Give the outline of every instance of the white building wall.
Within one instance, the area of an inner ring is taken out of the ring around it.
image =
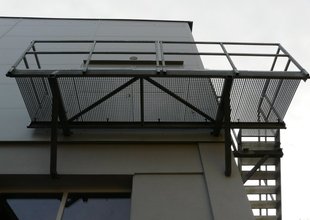
[[[146,219],[153,220],[160,219],[164,220],[177,219],[184,220],[191,219],[200,220],[213,219],[212,212],[204,179],[202,174],[182,175],[177,174],[173,175],[148,175],[134,175],[131,217],[131,219],[141,220]],[[145,210],[142,213],[141,210]]]
[[[57,168],[60,175],[72,174],[73,175],[103,175],[114,174],[119,175],[124,174],[133,175],[136,173],[202,173],[201,163],[199,157],[198,146],[195,144],[103,144],[94,144],[90,144],[58,145],[58,161]],[[48,144],[30,145],[16,145],[4,146],[0,146],[1,154],[0,159],[1,163],[6,164],[6,166],[0,166],[0,174],[49,174],[49,153],[50,147]]]
[[[76,175],[85,180],[88,175],[133,175],[131,219],[188,219],[189,215],[197,219],[221,219],[229,217],[229,219],[252,219],[252,214],[237,167],[234,163],[232,176],[227,178],[224,174],[224,145],[220,141],[216,143],[194,144],[152,144],[148,143],[142,144],[112,144],[60,145],[58,153],[58,175]],[[49,175],[49,145],[23,146],[16,146],[12,145],[0,148],[1,154],[0,161],[7,166],[1,166],[0,171],[1,175],[21,175],[19,181],[24,181],[26,175]],[[1,181],[0,188],[4,192],[23,192],[23,185],[11,189],[6,181]],[[74,186],[80,184],[70,183],[74,191],[94,192],[94,189]],[[50,183],[41,188],[39,192],[55,192],[55,187]],[[24,192],[37,192],[37,183],[32,187],[25,187]],[[96,185],[97,192],[110,192],[110,188],[101,187]],[[64,190],[71,190],[66,186],[58,186],[58,192]],[[0,175],[1,179],[10,177]]]

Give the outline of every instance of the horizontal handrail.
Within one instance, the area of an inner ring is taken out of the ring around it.
[[[76,54],[89,54],[89,51],[35,51],[31,52],[27,52],[26,54]],[[230,56],[254,56],[275,57],[289,57],[289,55],[283,54],[276,54],[250,53],[226,53]],[[91,54],[120,54],[118,55],[127,54],[141,54],[143,55],[156,54],[156,52],[146,51],[148,52],[144,52],[124,51],[97,51],[99,52],[94,52]],[[224,53],[218,53],[214,52],[204,53],[178,52],[166,52],[163,54],[168,55],[200,55],[221,56],[226,56],[226,54]]]
[[[40,60],[40,55],[88,55],[86,65],[81,68],[85,74],[88,72],[91,59],[94,55],[155,55],[154,60],[156,64],[156,72],[166,72],[168,71],[165,64],[166,59],[165,56],[225,56],[233,72],[233,74],[238,75],[241,70],[238,67],[233,61],[232,57],[274,57],[276,63],[280,57],[287,58],[289,62],[292,62],[298,71],[294,71],[292,72],[300,72],[300,79],[305,79],[309,78],[309,74],[279,43],[266,43],[244,42],[214,42],[192,41],[147,41],[125,40],[36,40],[31,42],[27,49],[22,54],[9,71],[9,77],[16,70],[22,61],[28,64],[27,56],[34,55],[38,69],[44,71],[44,66],[41,65]],[[201,52],[196,48],[192,48],[192,51],[177,49],[181,51],[166,50],[164,47],[169,44],[178,45],[183,45],[185,44],[198,46],[199,45],[218,45],[221,52],[206,51]],[[147,51],[139,51],[138,49],[126,50],[114,50],[117,49],[112,47],[108,49],[110,50],[98,48],[99,44],[150,44],[153,46],[153,50],[147,49]],[[236,46],[256,46],[260,47],[269,46],[277,47],[278,53],[252,52],[231,52],[226,46]],[[43,50],[38,47],[42,44],[86,44],[91,47],[86,50],[64,50],[63,47],[58,50]],[[282,72],[290,73],[292,71],[284,70]],[[30,69],[27,64],[25,69]],[[105,66],[100,69],[107,69]]]
[[[278,46],[281,44],[277,43],[268,43],[248,42],[224,42],[204,41],[161,41],[162,43],[167,44],[208,44],[213,45],[217,44],[218,45],[222,44],[227,45],[238,45],[257,46]],[[92,43],[95,41],[91,40],[35,40],[34,43]],[[96,43],[139,43],[137,44],[144,43],[154,43],[157,41],[147,41],[127,40],[96,40]]]

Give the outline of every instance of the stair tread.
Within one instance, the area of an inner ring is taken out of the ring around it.
[[[245,186],[246,193],[249,194],[276,194],[278,189],[278,186]]]
[[[252,209],[266,209],[277,208],[279,201],[275,200],[276,201],[250,201],[250,202]]]

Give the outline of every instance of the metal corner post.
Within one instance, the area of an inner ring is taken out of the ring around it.
[[[225,176],[229,177],[230,175],[231,177],[231,165],[232,161],[231,146],[232,143],[230,131],[231,129],[231,120],[230,113],[231,115],[230,96],[230,92],[228,96],[227,94],[224,98],[224,119],[225,141]]]
[[[52,99],[52,107],[51,132],[50,159],[50,174],[52,178],[56,178],[57,176],[57,149],[58,125],[59,107],[59,103],[58,92],[55,91],[54,86],[56,82],[56,78],[51,76],[48,80],[53,94]]]

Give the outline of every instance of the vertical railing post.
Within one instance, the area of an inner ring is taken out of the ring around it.
[[[91,48],[87,59],[83,70],[83,73],[86,73],[88,69],[89,64],[93,53],[96,45],[96,41],[94,41]]]
[[[238,75],[239,73],[238,69],[237,69],[232,60],[223,43],[220,43],[220,45],[222,49],[225,54],[225,55],[231,66],[234,72],[234,73]]]
[[[164,53],[163,45],[162,41],[159,42],[160,48],[161,61],[162,67],[162,71],[165,75],[166,71],[166,67]]]
[[[41,65],[39,61],[38,55],[36,52],[35,42],[32,46],[32,49],[34,53],[34,55],[38,69],[41,69]]]
[[[144,80],[141,76],[140,81],[140,115],[141,125],[144,125]]]
[[[32,41],[30,44],[18,59],[13,65],[8,72],[10,73],[13,72],[20,63],[25,57],[27,53],[28,53],[35,43],[35,41]]]
[[[280,44],[278,44],[279,49],[286,55],[287,55],[290,61],[293,62],[294,65],[304,74],[306,78],[305,79],[308,77],[309,77],[309,73],[293,58],[287,50],[286,52],[286,49]]]
[[[159,46],[159,41],[155,41],[155,46],[156,60],[156,70],[157,74],[160,74],[161,70],[160,69],[160,65],[159,61],[160,57]]]

